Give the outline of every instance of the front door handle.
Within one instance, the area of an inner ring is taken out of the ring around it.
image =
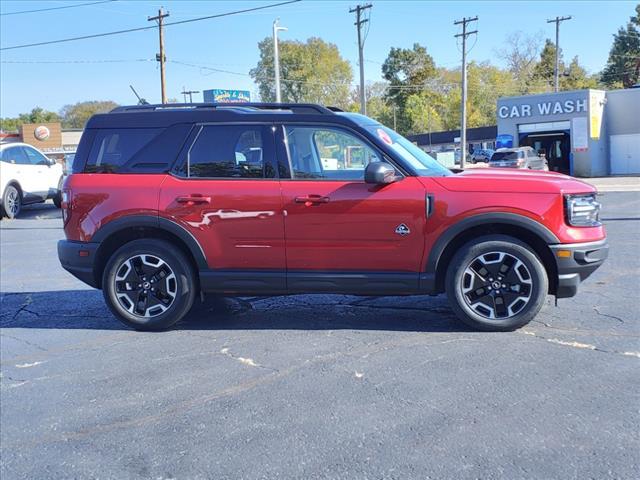
[[[295,203],[303,203],[307,206],[318,205],[318,204],[329,203],[330,198],[326,196],[316,195],[306,195],[300,196],[295,197]]]
[[[191,205],[198,204],[211,204],[211,196],[204,196],[195,194],[193,195],[177,197],[176,200],[179,203],[187,204]]]

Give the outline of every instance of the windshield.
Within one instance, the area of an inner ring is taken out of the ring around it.
[[[414,144],[394,131],[380,124],[375,124],[363,126],[370,132],[392,148],[420,176],[447,176],[452,175],[452,172]]]

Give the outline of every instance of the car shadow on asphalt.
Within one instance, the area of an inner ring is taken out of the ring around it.
[[[198,300],[187,316],[171,329],[176,331],[205,330],[369,330],[423,332],[465,332],[471,330],[458,321],[442,297],[359,297],[335,295],[297,295],[276,297],[225,297],[207,296],[203,303]],[[93,290],[0,293],[0,328],[7,329],[11,328],[73,330],[133,330],[118,321],[107,308],[99,291]]]
[[[4,227],[14,222],[22,220],[33,220],[56,219],[62,219],[62,215],[61,210],[54,205],[50,200],[49,202],[23,206],[17,218],[15,219],[2,218],[2,223]]]

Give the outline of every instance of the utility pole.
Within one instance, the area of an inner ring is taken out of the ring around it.
[[[186,102],[186,95],[189,95],[189,103],[193,103],[192,98],[192,94],[199,93],[200,93],[200,91],[186,90],[186,87],[183,86],[183,91],[180,93],[183,94],[184,102],[185,104]]]
[[[279,26],[279,19],[276,19],[273,23],[273,38],[274,58],[275,80],[276,102],[281,103],[280,69],[279,61],[278,40],[278,31],[287,31],[286,27]]]
[[[547,20],[547,23],[555,23],[556,33],[555,50],[555,57],[554,80],[554,91],[557,92],[559,91],[559,33],[559,27],[561,22],[569,20],[573,17],[569,16],[566,16],[564,17],[556,17],[555,19]]]
[[[462,37],[462,80],[461,87],[462,91],[461,100],[461,124],[460,137],[461,147],[460,168],[464,170],[466,155],[466,112],[467,90],[467,76],[466,53],[466,41],[467,37],[473,34],[477,34],[477,30],[467,31],[467,24],[478,20],[478,16],[466,18],[454,22],[454,25],[462,25],[462,33],[456,34],[455,38]]]
[[[370,3],[365,5],[357,5],[355,9],[350,9],[348,13],[356,13],[356,21],[354,24],[357,28],[359,58],[360,90],[360,113],[366,116],[366,101],[364,79],[364,62],[363,55],[364,41],[362,37],[362,26],[370,20],[364,19],[362,13],[373,6]]]
[[[168,12],[164,12],[162,6],[158,11],[158,15],[154,17],[148,17],[148,21],[157,21],[159,29],[159,54],[156,54],[156,59],[160,64],[161,86],[161,96],[163,104],[167,103],[167,100],[165,84],[165,66],[166,58],[164,52],[164,45],[163,26],[164,18],[170,16]]]

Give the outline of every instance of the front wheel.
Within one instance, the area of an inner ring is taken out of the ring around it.
[[[57,208],[61,208],[62,202],[62,189],[63,177],[61,177],[58,184],[58,189],[56,194],[53,198],[53,202],[56,207]]]
[[[166,241],[155,239],[141,239],[129,242],[116,251],[108,261],[103,274],[102,285],[104,298],[110,309],[121,322],[137,330],[151,331],[167,329],[184,317],[190,309],[194,301],[196,292],[196,284],[194,268],[182,252]]]
[[[546,272],[540,260],[528,245],[512,237],[501,235],[492,235],[478,238],[464,245],[454,256],[449,266],[445,282],[446,291],[452,308],[460,320],[468,325],[481,330],[492,331],[510,331],[524,326],[534,318],[543,306],[548,289],[548,280]]]
[[[21,195],[18,189],[13,185],[8,185],[3,194],[2,212],[0,212],[6,216],[11,219],[16,218],[20,213],[22,204],[21,201],[22,200]]]

